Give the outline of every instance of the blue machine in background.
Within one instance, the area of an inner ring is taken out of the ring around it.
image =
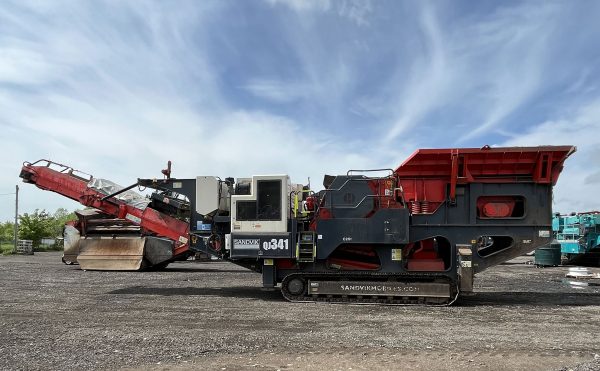
[[[558,214],[553,217],[553,229],[556,241],[561,245],[561,252],[563,263],[570,264],[596,266],[600,266],[600,212],[584,212],[570,215],[560,215]]]

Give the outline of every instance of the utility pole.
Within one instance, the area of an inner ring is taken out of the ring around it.
[[[16,186],[16,191],[15,196],[16,194],[15,203],[15,212],[14,233],[14,251],[16,254],[17,250],[18,232],[18,200],[19,188],[17,184]]]

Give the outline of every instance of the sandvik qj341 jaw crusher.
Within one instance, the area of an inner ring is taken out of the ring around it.
[[[167,237],[172,239],[179,254],[188,250],[208,253],[261,273],[264,287],[280,286],[283,296],[290,301],[307,301],[447,305],[455,301],[459,294],[473,292],[473,275],[548,243],[552,236],[552,187],[556,184],[564,162],[576,149],[571,146],[486,148],[416,150],[404,163],[384,176],[373,176],[368,170],[350,171],[345,175],[325,176],[323,191],[313,192],[306,186],[291,183],[287,175],[254,176],[240,179],[200,176],[193,179],[174,179],[167,172],[164,179],[139,179],[134,185],[155,189],[149,215],[171,215],[167,221],[176,227]],[[144,223],[143,215],[130,215],[132,210],[122,206],[113,213],[134,223]],[[21,175],[27,182],[36,183],[31,175],[36,166],[24,166]],[[120,192],[102,196],[103,202],[113,202]],[[87,199],[88,206],[102,205]],[[188,230],[182,231],[182,222]]]

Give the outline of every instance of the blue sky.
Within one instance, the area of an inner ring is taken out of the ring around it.
[[[13,192],[22,162],[48,158],[127,186],[140,177],[158,177],[167,160],[173,160],[173,176],[213,175],[238,177],[268,173],[289,173],[294,181],[320,184],[323,174],[345,173],[350,168],[395,167],[417,148],[566,144],[576,144],[579,150],[569,161],[555,191],[555,209],[564,212],[600,209],[600,1],[534,1],[530,2],[291,0],[207,1],[3,1],[0,11],[0,141],[3,150],[0,165],[0,193]],[[23,183],[20,204],[24,213],[39,209],[78,208],[78,204]],[[11,219],[14,199],[0,195],[0,220]]]

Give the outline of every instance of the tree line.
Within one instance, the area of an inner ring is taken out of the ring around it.
[[[42,210],[36,209],[32,214],[26,213],[19,215],[19,228],[18,235],[19,239],[28,240],[33,240],[33,247],[39,247],[42,238],[48,237],[52,238],[61,237],[64,225],[67,221],[76,220],[75,214],[63,208],[59,208],[54,213],[50,213],[43,209]],[[14,222],[8,221],[0,224],[0,241],[7,242],[14,240]]]

